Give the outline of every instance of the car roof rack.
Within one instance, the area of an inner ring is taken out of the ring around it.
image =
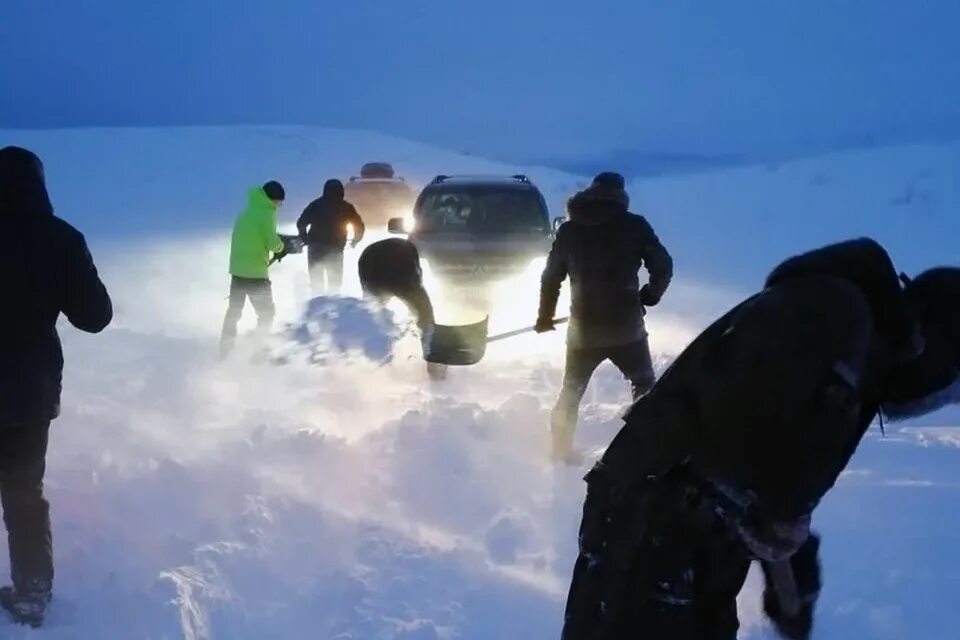
[[[496,180],[498,179],[502,180],[506,177],[499,175],[453,175],[439,174],[431,182],[431,184],[441,184],[451,179]],[[526,184],[530,184],[530,180],[526,175],[520,174],[507,176],[506,179]]]
[[[368,183],[406,183],[405,177],[401,176],[395,176],[391,178],[367,178],[356,176],[351,176],[349,179],[349,183],[355,183],[359,182]]]

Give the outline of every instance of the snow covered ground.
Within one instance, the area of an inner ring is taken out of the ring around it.
[[[290,194],[280,218],[289,225],[328,175],[348,176],[365,160],[387,159],[412,181],[422,182],[438,172],[526,172],[542,187],[555,214],[585,178],[537,167],[506,166],[376,134],[316,129],[261,128],[0,132],[3,144],[24,144],[43,156],[57,212],[85,231],[116,303],[117,321],[102,336],[88,336],[64,327],[66,356],[64,413],[53,429],[47,485],[55,524],[57,592],[47,628],[34,632],[0,623],[0,638],[413,640],[556,638],[575,549],[585,470],[545,464],[547,413],[560,384],[563,335],[532,336],[494,345],[481,365],[453,371],[447,381],[429,382],[412,338],[400,338],[390,363],[381,363],[388,335],[351,302],[336,305],[345,314],[333,330],[359,347],[324,365],[292,358],[283,366],[216,360],[216,339],[225,305],[227,233],[248,186],[276,177]],[[631,191],[677,259],[679,279],[650,322],[654,349],[662,365],[716,314],[760,283],[767,269],[786,254],[847,236],[869,233],[888,245],[901,267],[910,272],[956,259],[960,228],[960,144],[842,153],[776,167],[753,167],[634,183]],[[871,431],[839,485],[822,505],[815,525],[824,533],[825,580],[816,638],[953,639],[960,615],[948,602],[960,586],[959,522],[953,513],[960,489],[960,415],[954,408],[914,425]],[[612,367],[603,366],[585,398],[577,445],[591,452],[611,439],[629,392]],[[308,298],[303,257],[290,257],[274,271],[281,325],[296,325]],[[745,639],[773,638],[759,612],[756,581],[741,598]],[[527,302],[494,318],[505,329],[530,323]],[[355,276],[348,277],[347,294],[358,292]]]

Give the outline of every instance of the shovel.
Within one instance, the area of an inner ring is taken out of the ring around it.
[[[283,245],[282,251],[274,254],[267,266],[271,266],[275,263],[280,262],[286,255],[302,253],[305,243],[299,236],[279,234],[278,235]]]
[[[536,327],[530,326],[490,336],[488,334],[489,315],[481,321],[465,325],[435,325],[431,339],[429,352],[424,358],[429,363],[459,366],[476,364],[484,357],[487,344],[534,331]],[[554,324],[567,323],[568,317],[554,319]]]

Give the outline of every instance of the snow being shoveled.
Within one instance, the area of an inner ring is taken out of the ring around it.
[[[345,299],[309,299],[304,256],[290,256],[271,272],[279,311],[272,352],[280,361],[254,364],[242,339],[234,358],[218,362],[216,341],[226,304],[228,227],[249,184],[278,177],[294,195],[280,215],[287,226],[327,175],[344,175],[365,159],[395,159],[399,172],[424,179],[439,172],[527,172],[543,190],[555,212],[584,179],[534,167],[510,167],[371,134],[263,128],[227,130],[8,132],[3,139],[60,159],[47,167],[57,211],[85,231],[116,304],[116,321],[103,335],[89,336],[63,326],[66,360],[63,416],[53,425],[46,488],[52,505],[57,575],[55,600],[46,627],[35,632],[0,622],[3,638],[411,640],[557,638],[573,561],[586,469],[547,465],[547,416],[561,381],[562,333],[497,342],[478,366],[452,369],[446,381],[430,382],[402,307],[383,309],[356,300],[355,251],[347,252]],[[815,638],[951,638],[960,618],[942,596],[956,590],[959,524],[950,517],[960,483],[960,416],[947,410],[918,427],[873,429],[814,521],[824,535],[825,585]],[[664,302],[650,313],[651,342],[660,368],[709,320],[762,281],[775,248],[760,247],[750,278],[719,277],[686,255],[687,233],[701,233],[691,191],[723,188],[724,177],[712,174],[634,184],[632,190],[678,262],[678,278]],[[899,152],[904,180],[914,173],[918,160],[933,167],[924,212],[896,209],[916,219],[920,238],[960,203],[953,185],[960,145],[813,159],[778,170],[738,170],[724,202],[743,196],[740,225],[710,215],[716,239],[734,247],[764,236],[764,220],[752,213],[753,198],[794,184],[821,221],[840,215],[830,194],[800,179],[821,163],[837,173],[892,172]],[[592,459],[616,432],[629,390],[611,365],[603,365],[584,399],[577,445]],[[134,202],[142,185],[150,185],[143,207],[176,223],[161,229],[156,221],[118,233],[97,217],[120,215],[116,202]],[[759,611],[759,586],[754,578],[741,598],[744,639],[773,638]],[[531,324],[536,290],[516,295],[518,310],[493,319],[504,329]],[[222,190],[224,201],[209,216],[192,209],[195,183]],[[82,184],[71,183],[71,159],[97,148],[106,160],[76,167]],[[115,180],[114,171],[125,172],[115,200],[89,198]],[[956,235],[928,248],[932,263],[956,246]],[[653,206],[685,192],[685,207]],[[848,202],[867,186],[854,180]],[[240,331],[254,325],[249,307]],[[175,157],[193,158],[180,170]],[[790,238],[774,242],[789,251]]]

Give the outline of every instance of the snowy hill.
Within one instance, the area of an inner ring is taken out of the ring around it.
[[[422,184],[439,173],[465,173],[516,172],[520,169],[377,133],[304,127],[201,127],[163,129],[78,129],[43,131],[0,131],[4,144],[20,144],[36,151],[47,165],[51,190],[59,195],[58,202],[62,215],[105,237],[152,234],[178,235],[187,232],[221,230],[232,223],[238,207],[245,205],[246,188],[275,178],[285,185],[288,199],[280,216],[292,222],[308,202],[318,196],[327,177],[344,179],[357,174],[362,163],[386,158],[411,184]],[[565,177],[557,171],[541,170],[536,177],[563,184]]]
[[[783,256],[847,237],[872,236],[887,247],[899,268],[913,274],[934,264],[956,263],[960,257],[960,142],[850,151],[780,164],[724,170],[691,176],[673,176],[638,184],[641,206],[657,213],[659,223],[678,253],[688,258],[681,266],[683,272],[717,281],[757,284],[762,276],[756,273],[757,266],[774,266]]]
[[[48,627],[34,633],[0,623],[2,638],[418,640],[556,638],[575,550],[585,471],[545,464],[547,412],[559,387],[562,335],[521,338],[491,349],[485,361],[430,385],[409,341],[400,341],[394,361],[382,367],[358,354],[345,355],[335,366],[219,364],[214,344],[225,305],[227,233],[247,187],[273,177],[284,182],[290,195],[280,217],[288,225],[328,176],[349,176],[365,160],[386,159],[413,182],[441,172],[525,172],[541,187],[558,216],[564,199],[587,178],[536,167],[507,166],[377,134],[315,128],[257,128],[0,132],[0,143],[30,146],[44,158],[57,211],[86,232],[117,305],[117,323],[100,337],[63,329],[67,361],[63,415],[53,427],[47,486],[53,509],[58,585]],[[787,253],[853,234],[869,233],[886,243],[907,272],[959,258],[960,145],[881,149],[799,161],[778,168],[756,167],[638,182],[630,190],[677,259],[679,280],[650,320],[654,348],[663,363],[712,317],[761,282],[766,270]],[[816,638],[952,639],[960,617],[944,596],[955,591],[959,523],[951,515],[960,475],[960,415],[942,412],[925,427],[890,427],[886,439],[872,431],[814,523],[825,535],[825,586]],[[604,366],[586,396],[577,440],[586,451],[605,445],[616,431],[628,391],[612,367]],[[307,296],[303,261],[288,259],[274,273],[281,323],[296,322]],[[755,582],[741,600],[746,639],[772,638],[761,619]],[[518,314],[507,319],[517,327],[533,320]]]

